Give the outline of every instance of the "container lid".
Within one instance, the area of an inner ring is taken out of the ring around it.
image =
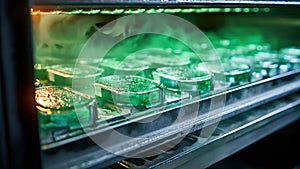
[[[50,68],[58,66],[58,65],[43,64],[34,64],[34,69],[37,70],[46,70]]]
[[[165,77],[171,79],[181,81],[198,81],[208,79],[212,78],[211,77],[211,76],[208,72],[208,71],[203,70],[199,70],[191,68],[185,67],[162,67],[164,68],[159,68],[153,73],[159,76]]]
[[[103,69],[87,65],[76,65],[76,67],[73,66],[75,65],[71,65],[65,64],[67,65],[61,65],[49,68],[49,69],[46,70],[50,73],[51,73],[65,77],[70,78],[87,78],[91,77],[100,76],[103,72],[104,71]]]
[[[154,81],[138,76],[128,76],[114,75],[110,75],[112,76],[108,76],[97,79],[93,86],[97,87],[104,88],[104,89],[118,93],[131,93],[140,94],[150,92],[158,89],[159,85],[159,84]]]
[[[158,55],[151,55],[148,60],[153,64],[157,64],[165,66],[181,66],[190,64],[191,62],[189,57],[185,57],[182,55],[179,56],[175,55],[168,56],[162,55],[164,56]]]
[[[283,48],[279,51],[283,54],[294,55],[300,56],[300,48],[298,47],[285,47],[287,48]]]
[[[75,106],[80,106],[87,105],[91,100],[92,99],[88,96],[73,90],[69,88],[65,87],[48,86],[46,87],[41,87],[36,89],[35,94],[35,100],[38,106],[40,106],[44,109],[47,110],[62,110],[73,109],[75,104]],[[54,112],[52,111],[48,111],[52,113]],[[56,114],[60,112],[56,111]]]
[[[227,75],[235,75],[244,73],[248,73],[252,71],[251,70],[250,67],[246,64],[242,63],[238,64],[239,63],[223,63],[222,65],[224,69],[224,74]]]
[[[111,58],[112,59],[104,59],[100,64],[100,66],[107,67],[117,70],[130,71],[140,71],[144,70],[149,69],[149,64],[145,62],[143,62],[136,60],[132,59],[121,61],[119,61],[115,59]]]
[[[265,61],[256,62],[255,67],[268,68],[276,68],[280,65],[279,64],[270,60],[263,60]]]

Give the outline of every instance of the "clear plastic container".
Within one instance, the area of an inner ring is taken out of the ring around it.
[[[246,64],[240,63],[241,64],[233,63],[225,63],[222,65],[224,69],[224,73],[227,85],[229,86],[233,86],[246,84],[250,82],[251,78],[251,71],[250,67]]]
[[[264,78],[266,78],[274,76],[288,71],[288,65],[280,60],[280,55],[275,51],[271,51],[267,52],[261,52],[257,53],[254,57],[254,62],[253,66],[255,71],[260,72]]]
[[[279,74],[279,66],[280,66],[276,61],[268,60],[260,60],[262,61],[257,61],[254,65],[256,71],[260,72],[264,78],[266,78],[274,76]]]
[[[96,96],[96,100],[98,101],[100,107],[105,105],[107,103],[113,104],[117,106],[124,107],[132,107],[149,108],[155,106],[161,105],[163,103],[164,95],[163,90],[159,84],[149,79],[137,76],[125,76],[111,75],[113,76],[108,76],[100,78],[94,83]]]
[[[283,48],[280,50],[281,54],[288,55],[297,56],[295,57],[300,57],[300,47],[290,46],[292,47],[287,47]]]
[[[52,67],[48,69],[47,70],[49,78],[49,80],[53,85],[62,86],[72,86],[73,81],[75,78],[78,82],[81,81],[92,81],[95,79],[99,78],[102,74],[104,70],[103,69],[87,65],[77,65],[76,68],[72,65],[57,65],[59,66]],[[92,82],[91,85],[93,85]]]
[[[104,69],[104,75],[114,75],[112,74],[119,75],[131,75],[136,76],[151,77],[151,73],[152,71],[150,68],[148,63],[138,60],[130,59],[122,61],[118,61],[118,60],[111,58],[113,59],[105,59],[100,63],[100,67]]]
[[[300,69],[300,57],[298,57],[294,55],[283,55],[282,57],[284,61],[285,62],[289,64],[290,66],[290,68],[291,70]]]
[[[176,55],[171,56],[167,57],[169,56],[152,55],[154,56],[150,56],[149,60],[151,63],[151,67],[154,68],[168,67],[172,67],[185,66],[190,64],[191,62],[189,57],[183,56],[174,56]]]
[[[128,56],[127,58],[132,61],[141,62],[147,63],[150,67],[150,68],[154,69],[162,67],[180,66],[189,65],[191,62],[191,58],[192,56],[179,50],[168,48],[166,49],[155,49],[153,50],[151,49],[135,53]]]
[[[291,69],[295,70],[296,69],[300,69],[300,58],[291,58],[290,61],[291,65]]]
[[[255,82],[263,79],[263,76],[260,71],[256,70],[254,66],[255,60],[254,62],[254,57],[252,56],[241,56],[237,57],[233,57],[231,60],[232,63],[234,63],[234,65],[239,65],[244,64],[248,65],[251,70],[250,80],[251,82]],[[246,65],[245,68],[247,67]]]
[[[212,87],[211,76],[208,72],[203,70],[201,71],[199,70],[186,67],[164,67],[162,68],[158,68],[153,74],[154,79],[165,85],[168,89],[178,92],[189,92],[206,93],[210,91],[211,91]]]
[[[41,87],[36,89],[35,94],[35,99],[37,104],[37,108],[39,115],[39,120],[41,124],[41,127],[46,128],[67,128],[72,129],[81,127],[81,124],[88,125],[90,113],[89,112],[89,107],[92,100],[89,96],[83,94],[66,87],[46,86],[48,87]]]

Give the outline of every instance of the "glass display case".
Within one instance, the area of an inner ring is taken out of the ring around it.
[[[300,2],[296,1],[150,1],[92,0],[84,1],[72,0],[37,0],[30,2],[24,2],[16,8],[13,1],[1,1],[1,68],[0,72],[1,144],[1,159],[0,168],[44,168],[48,169],[65,168],[105,168],[109,169],[122,168],[173,168],[187,166],[194,168],[206,168],[257,141],[299,119],[300,90],[300,37],[297,31],[299,27]]]

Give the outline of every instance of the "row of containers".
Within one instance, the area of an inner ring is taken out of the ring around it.
[[[247,84],[300,68],[300,48],[292,47],[287,47],[277,51],[262,51],[250,56],[221,57],[220,64],[222,71],[214,71],[208,67],[209,64],[204,63],[194,54],[190,52],[180,52],[167,49],[173,53],[169,55],[151,54],[143,53],[131,55],[121,60],[111,57],[106,57],[100,62],[98,67],[81,64],[74,65],[64,64],[51,65],[35,64],[35,97],[42,132],[41,136],[45,138],[43,142],[47,143],[62,139],[72,135],[69,131],[75,131],[83,127],[91,126],[102,121],[112,121],[119,118],[134,114],[156,107],[179,101],[183,99],[188,99],[210,95],[216,90],[215,85],[217,78],[221,73],[224,78],[222,84],[228,89]],[[61,135],[53,136],[53,131],[57,131],[57,129],[64,129],[69,134],[62,136]]]

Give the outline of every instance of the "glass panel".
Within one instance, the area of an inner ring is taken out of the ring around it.
[[[274,8],[180,8],[142,7],[140,8],[82,8],[42,9],[32,8],[32,12],[35,58],[35,91],[39,121],[41,146],[43,150],[48,150],[104,131],[144,120],[149,126],[143,127],[136,133],[126,130],[125,134],[137,136],[145,135],[171,125],[181,124],[188,120],[202,118],[213,110],[222,113],[225,104],[232,101],[229,97],[226,103],[226,93],[235,91],[266,82],[271,78],[276,79],[288,73],[300,70],[300,48],[298,42],[299,36],[293,27],[299,27],[295,22],[299,20],[286,11],[282,14],[289,18],[283,23],[278,23],[278,9]],[[238,100],[242,100],[253,95],[244,95],[240,94]],[[205,108],[200,104],[210,98],[211,105],[204,103]],[[121,140],[117,143],[113,142],[109,145],[120,144]],[[160,118],[165,118],[159,122],[154,121]],[[207,113],[201,114],[204,108]],[[147,143],[142,142],[139,146]]]

